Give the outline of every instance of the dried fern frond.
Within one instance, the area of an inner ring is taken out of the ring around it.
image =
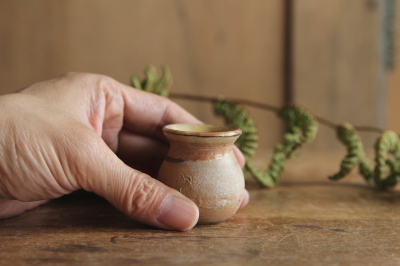
[[[340,179],[344,177],[350,173],[352,169],[359,165],[359,171],[369,183],[373,183],[373,170],[369,165],[367,160],[365,154],[361,140],[357,132],[353,126],[349,123],[345,123],[338,126],[337,129],[337,136],[340,141],[347,147],[347,154],[341,163],[339,172],[329,177],[332,180],[336,180]]]
[[[162,67],[162,73],[161,77],[158,77],[156,68],[150,64],[145,70],[145,78],[141,81],[139,75],[132,75],[131,80],[131,86],[137,89],[156,94],[166,97],[168,97],[169,93],[169,89],[172,84],[173,79],[170,70],[168,66],[164,65]]]
[[[292,157],[295,150],[307,143],[311,142],[315,137],[318,127],[318,123],[309,111],[302,107],[293,105],[291,106],[284,107],[278,111],[278,115],[286,122],[286,124],[283,142],[275,146],[271,161],[266,171],[261,171],[250,164],[245,165],[247,168],[258,181],[265,187],[272,187],[277,184],[284,170],[284,164],[286,160]]]
[[[242,106],[236,103],[231,102],[227,101],[220,97],[218,100],[213,103],[213,108],[215,115],[223,117],[226,125],[237,127],[242,130],[242,135],[238,139],[236,143],[247,161],[254,155],[258,147],[258,131],[254,121],[246,109]]]
[[[346,123],[337,127],[337,135],[339,139],[347,148],[347,155],[342,161],[339,172],[329,178],[335,180],[340,179],[349,174],[354,167],[358,165],[360,173],[368,183],[377,187],[383,189],[396,185],[400,180],[400,144],[398,134],[392,131],[387,131],[383,132],[376,142],[375,147],[375,168],[370,167],[364,152],[362,142],[357,132],[352,125]],[[388,158],[388,154],[392,155],[392,159]]]
[[[244,168],[245,173],[250,172],[264,187],[272,187],[276,185],[282,175],[286,160],[292,157],[296,149],[310,142],[314,139],[318,129],[318,121],[325,125],[336,129],[338,138],[347,148],[347,154],[341,162],[339,171],[329,178],[333,180],[338,180],[346,176],[358,165],[359,172],[368,183],[382,189],[394,186],[400,182],[400,142],[398,134],[392,131],[384,131],[375,143],[375,168],[371,167],[366,157],[361,140],[356,129],[377,132],[383,132],[380,128],[368,127],[355,127],[347,123],[338,126],[331,122],[322,118],[315,117],[305,108],[295,105],[287,106],[280,109],[262,104],[246,101],[228,101],[221,97],[216,98],[191,95],[182,95],[188,99],[212,102],[215,114],[224,118],[225,124],[240,128],[243,133],[236,143],[247,161]],[[275,146],[271,161],[264,172],[249,164],[249,159],[253,157],[258,147],[259,136],[255,122],[247,110],[240,103],[251,104],[269,111],[276,111],[279,117],[285,121],[285,129],[283,141]],[[132,75],[131,84],[135,88],[167,97],[172,83],[172,74],[167,66],[162,66],[162,76],[158,77],[155,66],[148,66],[145,70],[145,77],[142,81],[138,75]]]
[[[399,138],[398,134],[393,131],[385,131],[378,139],[375,145],[375,161],[376,165],[374,171],[374,179],[376,186],[382,189],[396,185],[400,180],[400,145]],[[392,159],[388,158],[388,154],[392,155]]]

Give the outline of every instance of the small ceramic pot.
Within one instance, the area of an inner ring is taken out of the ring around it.
[[[222,222],[235,214],[241,203],[244,191],[244,179],[242,170],[237,161],[232,149],[235,141],[241,134],[241,130],[237,128],[222,126],[217,126],[202,124],[172,124],[164,127],[163,131],[170,143],[170,150],[159,171],[158,180],[171,187],[179,191],[197,204],[200,213],[198,223],[203,224]]]

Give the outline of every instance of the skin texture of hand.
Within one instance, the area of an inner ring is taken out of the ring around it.
[[[136,220],[156,227],[183,231],[191,229],[196,223],[198,218],[198,208],[193,202],[177,191],[168,187],[148,175],[154,176],[169,149],[162,131],[163,126],[174,123],[201,123],[197,119],[169,100],[159,96],[137,90],[122,84],[108,77],[94,74],[70,73],[55,79],[35,84],[17,93],[0,96],[0,122],[3,128],[0,132],[0,219],[16,215],[40,205],[51,199],[82,189],[93,192],[103,197],[128,216]],[[245,160],[236,147],[234,151],[239,163],[243,166]],[[241,208],[248,203],[248,194],[245,190]]]

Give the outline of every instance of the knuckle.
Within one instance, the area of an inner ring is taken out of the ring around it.
[[[156,215],[160,206],[162,202],[162,194],[157,184],[157,181],[153,179],[142,173],[139,173],[134,180],[132,193],[131,197],[129,201],[130,209],[126,211],[133,216],[137,216],[149,218]]]
[[[104,88],[113,88],[115,87],[117,83],[116,80],[108,76],[102,75],[97,75],[99,82],[99,87]]]
[[[175,110],[179,110],[179,112],[182,108],[181,106],[171,100],[172,99],[165,98],[166,102],[165,100],[165,113],[169,113],[174,111]]]
[[[60,76],[60,79],[67,80],[74,80],[80,78],[82,78],[88,75],[89,74],[79,72],[75,72],[71,71],[65,73]]]
[[[177,104],[170,99],[168,98],[163,97],[160,99],[163,99],[166,105],[166,107],[171,106],[177,106]]]
[[[60,76],[60,79],[68,80],[73,81],[83,81],[84,83],[91,84],[89,83],[98,85],[94,87],[96,87],[100,89],[103,88],[113,88],[117,85],[117,81],[110,77],[105,75],[91,73],[77,72],[67,72]]]
[[[79,72],[67,72],[59,77],[59,81],[60,81],[66,84],[74,84],[73,88],[78,91],[80,91],[89,87],[88,84],[90,84],[93,80],[93,78],[97,75],[95,74]]]

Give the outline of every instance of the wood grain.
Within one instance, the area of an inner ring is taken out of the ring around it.
[[[177,0],[154,1],[134,0],[119,0],[115,1],[103,0],[33,0],[28,2],[23,0],[0,0],[0,75],[1,93],[8,93],[42,80],[48,79],[68,71],[93,72],[108,75],[124,83],[128,83],[132,73],[141,74],[148,63],[158,67],[165,63],[171,67],[175,81],[171,91],[213,96],[224,95],[231,97],[248,99],[278,105],[282,104],[282,28],[283,2],[278,0],[265,1],[259,0],[242,1],[234,0],[227,2],[223,0],[208,1],[204,0],[189,1]],[[261,145],[270,145],[278,141],[281,125],[274,115],[256,110],[253,115],[258,122],[262,136]],[[210,105],[179,100],[178,102],[202,120],[209,123],[223,123],[213,117]]]
[[[327,181],[326,176],[336,170],[341,154],[304,152],[301,157],[291,160],[279,186],[273,189],[259,189],[255,183],[251,182],[247,184],[251,197],[249,205],[237,213],[232,219],[216,225],[198,226],[187,232],[164,231],[148,227],[131,220],[119,212],[104,200],[92,194],[77,192],[53,201],[34,210],[13,218],[0,220],[0,265],[219,265],[396,265],[400,263],[399,222],[400,190],[388,191],[379,191],[370,188],[355,174],[340,182]]]
[[[349,122],[355,125],[385,126],[386,115],[383,111],[386,104],[386,98],[381,96],[385,94],[380,82],[381,75],[379,49],[379,31],[380,27],[379,12],[381,1],[368,0],[356,0],[352,1],[342,0],[329,1],[309,0],[295,1],[294,22],[294,98],[296,102],[305,106],[316,114],[337,123]],[[311,146],[315,148],[324,149],[339,147],[335,140],[335,132],[322,126],[315,142]],[[377,135],[371,134],[363,134],[365,146],[372,146]]]

